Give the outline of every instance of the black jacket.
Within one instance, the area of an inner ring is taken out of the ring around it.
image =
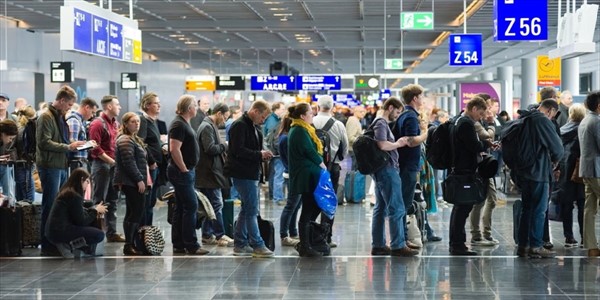
[[[227,150],[227,145],[221,142],[218,129],[210,117],[204,119],[197,132],[198,142],[200,150],[200,157],[199,162],[195,168],[196,172],[195,185],[198,188],[208,188],[212,189],[221,188],[226,188],[230,187],[229,179],[224,174],[224,169],[225,161],[224,157]]]
[[[474,126],[474,122],[469,116],[461,116],[456,122],[453,131],[455,170],[458,173],[463,174],[474,173],[477,168],[478,160],[480,157],[480,153],[486,150],[487,146],[483,141],[479,140]]]
[[[229,134],[229,148],[227,154],[227,161],[225,167],[225,175],[232,178],[252,180],[259,180],[261,172],[263,135],[259,127],[253,124],[246,111],[242,116],[232,123]]]
[[[96,210],[92,208],[88,209],[84,209],[83,204],[84,199],[81,195],[71,190],[67,190],[56,198],[52,206],[45,228],[45,235],[52,239],[51,237],[62,236],[65,231],[68,231],[77,226],[89,226],[96,219],[97,215]]]
[[[130,136],[123,134],[116,139],[115,159],[116,163],[115,168],[115,173],[113,183],[115,185],[124,185],[136,187],[138,182],[142,181],[146,184],[147,180],[147,171],[148,165],[146,157],[146,152],[143,146],[136,143]]]

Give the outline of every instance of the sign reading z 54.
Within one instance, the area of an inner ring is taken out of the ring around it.
[[[495,41],[544,41],[548,39],[548,0],[494,0],[494,37]]]
[[[482,34],[451,34],[449,38],[449,66],[482,66],[483,61],[482,50]]]

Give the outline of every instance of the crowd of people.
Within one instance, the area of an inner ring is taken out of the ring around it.
[[[168,128],[159,120],[160,100],[157,94],[150,92],[141,97],[140,112],[125,112],[119,120],[121,109],[117,96],[107,95],[98,103],[92,98],[81,99],[74,109],[77,96],[72,88],[64,86],[59,89],[55,100],[38,113],[20,100],[15,114],[8,113],[9,96],[0,93],[0,181],[3,195],[20,200],[34,198],[33,172],[37,172],[42,187],[41,255],[72,257],[75,247],[93,255],[95,245],[106,237],[108,242],[123,243],[123,255],[143,255],[137,236],[139,227],[152,224],[159,185],[167,181],[174,187],[175,200],[171,232],[173,253],[192,255],[209,254],[202,244],[232,247],[234,256],[272,257],[273,253],[261,236],[258,223],[261,180],[268,181],[267,201],[283,207],[279,227],[282,246],[295,247],[301,257],[327,256],[337,243],[332,239],[335,219],[322,214],[313,193],[323,169],[329,171],[335,193],[341,188],[341,161],[351,159],[351,171],[356,171],[356,157],[352,145],[367,129],[372,130],[378,147],[390,155],[387,164],[372,174],[375,198],[371,228],[371,255],[414,256],[425,242],[438,242],[442,240],[431,227],[425,214],[419,240],[409,239],[408,214],[416,191],[423,191],[428,212],[436,212],[441,196],[441,184],[449,173],[460,175],[478,174],[482,161],[489,157],[499,161],[498,171],[485,179],[486,197],[476,204],[453,204],[449,229],[450,255],[477,255],[467,246],[493,246],[500,242],[493,237],[492,215],[499,195],[495,178],[502,168],[501,132],[511,120],[507,113],[499,111],[499,101],[483,93],[473,97],[459,115],[451,116],[428,101],[421,85],[409,84],[401,90],[401,99],[390,97],[379,107],[354,107],[351,114],[336,108],[332,96],[321,96],[316,104],[254,101],[246,111],[220,102],[213,106],[205,99],[198,100],[192,95],[181,95],[176,105],[176,116]],[[600,189],[600,92],[589,93],[583,104],[573,104],[571,93],[545,88],[541,91],[542,102],[520,111],[520,118],[527,118],[528,137],[536,156],[530,168],[511,170],[510,182],[520,190],[522,203],[516,222],[517,256],[548,259],[555,256],[548,232],[548,205],[551,199],[558,204],[563,225],[566,248],[579,246],[573,231],[573,209],[576,204],[580,236],[589,256],[600,256],[594,229]],[[452,139],[452,170],[434,170],[425,158],[427,137],[442,123],[453,123]],[[223,212],[224,199],[238,198],[242,203],[232,238],[226,234]],[[208,198],[217,219],[203,221],[200,239],[197,235],[197,189]],[[314,223],[319,217],[326,234],[326,250],[313,244]],[[120,234],[117,219],[119,192],[125,195],[126,209]],[[469,218],[471,239],[468,244],[465,228]],[[386,241],[385,220],[388,224],[390,241]],[[98,217],[104,218],[104,226],[98,226]],[[95,118],[99,105],[103,111]],[[219,132],[225,127],[225,137]]]

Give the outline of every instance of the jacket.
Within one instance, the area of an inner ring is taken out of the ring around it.
[[[485,143],[479,139],[475,127],[475,123],[469,116],[461,116],[456,122],[452,132],[454,145],[455,170],[457,173],[464,174],[474,173],[476,171],[481,152],[485,151],[487,147]]]
[[[289,180],[289,194],[294,195],[310,192],[311,194],[316,187],[320,174],[321,167],[319,166],[322,162],[322,156],[316,151],[316,145],[311,139],[307,131],[303,128],[295,126],[290,129],[288,136],[288,158]]]
[[[231,124],[230,132],[229,147],[227,153],[228,160],[225,165],[225,175],[237,179],[256,180],[260,179],[261,172],[262,156],[261,152],[263,143],[263,137],[262,132],[258,126],[254,125],[247,112]]]
[[[528,142],[532,143],[536,159],[532,168],[521,170],[516,175],[519,180],[526,180],[538,182],[548,182],[552,176],[552,172],[553,168],[552,163],[558,163],[563,156],[564,152],[562,142],[557,131],[554,123],[538,110],[531,111],[519,111],[522,117],[528,117],[531,119],[526,123],[529,127],[530,139]]]
[[[352,151],[352,147],[356,139],[363,133],[362,126],[359,119],[354,116],[350,116],[345,124],[348,137],[348,144],[349,142],[348,148],[351,153]]]
[[[339,163],[347,156],[349,149],[348,141],[348,137],[345,126],[342,122],[337,120],[332,116],[328,113],[324,112],[319,112],[313,119],[313,124],[316,129],[320,129],[324,128],[329,119],[333,118],[335,121],[333,125],[329,131],[331,155],[332,157],[335,155],[334,163]]]
[[[224,159],[227,149],[227,144],[221,143],[218,129],[210,117],[206,117],[200,125],[197,133],[200,152],[200,163],[197,164],[195,168],[196,172],[195,185],[198,188],[206,188],[213,189],[230,187],[230,183],[228,178],[224,174],[225,159]]]
[[[575,199],[585,198],[584,189],[584,184],[578,183],[571,181],[571,177],[574,172],[575,171],[579,172],[579,170],[575,170],[576,159],[580,157],[580,148],[578,136],[578,128],[580,123],[570,121],[560,128],[561,138],[565,152],[560,164],[560,174],[559,185],[563,192],[561,195],[561,201],[565,200],[571,202]]]
[[[146,156],[147,156],[146,151],[143,146],[137,143],[128,135],[122,134],[117,138],[115,156],[115,172],[113,182],[114,185],[124,185],[137,187],[137,183],[141,181],[147,184],[147,170],[148,166]]]
[[[68,160],[67,158],[67,154],[70,150],[66,140],[66,123],[64,124],[64,128],[59,128],[59,122],[64,122],[64,118],[52,105],[48,105],[48,110],[38,117],[36,125],[36,165],[45,168],[66,169]],[[58,119],[56,118],[62,118],[62,120]]]
[[[83,196],[72,190],[68,190],[63,193],[59,193],[59,195],[54,201],[45,226],[45,235],[49,237],[52,241],[52,237],[61,236],[66,232],[70,231],[71,228],[81,226],[88,226],[97,218],[97,211],[93,208],[85,209],[83,206]]]
[[[581,152],[580,165],[580,176],[584,178],[600,178],[600,114],[588,110],[587,114],[580,124],[578,131],[578,135],[580,143]]]

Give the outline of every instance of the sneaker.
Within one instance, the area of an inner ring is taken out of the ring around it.
[[[486,239],[484,239],[478,238],[480,239],[472,239],[471,241],[471,245],[476,246],[492,246],[496,245],[495,243]]]
[[[173,250],[173,254],[184,254],[186,253],[185,248],[175,248],[174,246]]]
[[[556,254],[555,252],[547,249],[543,247],[539,247],[537,248],[530,248],[528,254],[529,258],[554,258]]]
[[[516,253],[518,257],[527,257],[528,249],[529,251],[528,247],[526,247],[518,246],[517,251],[517,253]]]
[[[246,246],[242,248],[234,247],[233,252],[233,256],[251,256],[253,252],[253,250],[250,246]]]
[[[494,245],[498,245],[499,244],[499,240],[496,239],[490,236],[488,237],[484,237],[484,240],[486,240],[493,243]]]
[[[111,242],[109,243],[116,242],[124,242],[126,241],[125,237],[121,234],[117,233],[111,235],[107,235],[107,242]]]
[[[406,245],[408,248],[415,249],[419,249],[423,246],[420,246],[408,240],[406,241]]]
[[[234,245],[234,240],[228,236],[227,235],[223,235],[223,236],[216,240],[218,246],[223,247],[233,247]]]
[[[329,246],[330,248],[334,248],[338,247],[338,244],[336,242],[332,241],[329,242]]]
[[[548,250],[554,249],[552,248],[554,247],[553,243],[549,242],[544,242],[543,247],[544,248]]]
[[[295,246],[299,243],[299,240],[294,239],[290,237],[285,237],[281,239],[281,242],[282,246],[294,247]]]
[[[381,248],[379,247],[373,247],[371,251],[371,255],[374,256],[386,256],[391,254],[391,248],[387,246]]]
[[[298,235],[294,235],[296,236],[290,236],[291,239],[300,240]]]
[[[567,238],[564,245],[566,247],[564,248],[568,248],[577,247],[578,245],[578,241],[573,238]]]
[[[415,256],[419,254],[419,251],[412,249],[406,246],[405,247],[391,250],[390,253],[391,256],[399,256],[406,257]]]
[[[207,250],[202,248],[199,248],[194,251],[187,251],[186,249],[186,254],[189,255],[205,255],[209,253],[211,253]]]
[[[254,250],[251,255],[255,258],[269,258],[274,257],[274,253],[272,251],[265,247],[261,247],[261,248],[254,249]]]
[[[202,243],[206,245],[216,245],[219,243],[214,235],[209,236],[211,237],[202,237]]]

